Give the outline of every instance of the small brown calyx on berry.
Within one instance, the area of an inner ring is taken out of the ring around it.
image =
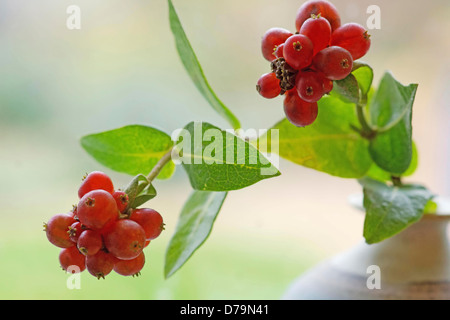
[[[68,230],[67,232],[70,237],[74,237],[75,236],[77,232],[77,228],[75,227],[70,226],[69,225]]]
[[[316,14],[312,13],[311,16],[312,19],[317,19],[321,18],[321,13]]]
[[[306,95],[308,96],[312,96],[314,93],[314,91],[312,87],[310,86],[309,85],[306,89]]]
[[[104,273],[100,272],[98,273],[96,273],[95,276],[98,280],[101,279],[105,279],[105,277]]]
[[[123,194],[119,196],[119,199],[121,203],[125,205],[128,204],[129,200],[129,198],[127,194]]]
[[[369,31],[365,31],[363,34],[363,36],[365,40],[369,40],[371,36],[368,32]]]
[[[165,223],[162,223],[160,226],[160,230],[162,231],[165,230]]]
[[[47,223],[44,222],[43,225],[43,230],[44,232],[47,231],[47,227],[48,227]]]
[[[90,207],[94,207],[95,205],[95,199],[88,197],[85,202],[86,206]]]
[[[297,41],[293,43],[293,47],[295,51],[299,51],[298,52],[302,50],[303,46],[301,45],[300,41]]]
[[[348,69],[350,67],[350,63],[349,63],[348,59],[342,59],[341,63],[340,61],[340,66],[344,69]]]
[[[294,88],[295,84],[296,77],[299,71],[294,69],[288,64],[287,64],[284,58],[279,58],[271,62],[271,66],[272,72],[274,72],[276,76],[280,81],[280,87],[282,90],[280,94],[284,94],[285,92]]]
[[[132,277],[139,277],[141,274],[141,272],[138,272],[134,274],[133,273]]]

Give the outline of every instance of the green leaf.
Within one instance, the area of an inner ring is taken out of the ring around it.
[[[357,80],[353,74],[349,74],[347,77],[341,80],[334,81],[333,89],[331,94],[336,96],[345,102],[353,103],[355,104],[359,103],[360,99],[359,85]]]
[[[433,195],[427,189],[422,186],[416,185],[406,185],[399,187],[391,186],[381,182],[369,179],[361,179],[360,182],[364,188],[364,206],[366,210],[366,216],[364,224],[364,235],[366,242],[370,244],[379,242],[396,234],[403,230],[412,224],[420,220],[424,213],[425,207]]]
[[[270,145],[273,150],[277,150],[280,156],[297,164],[343,178],[359,178],[365,175],[371,166],[372,161],[368,152],[368,141],[351,128],[358,125],[354,104],[345,103],[335,96],[325,96],[319,102],[319,112],[317,120],[310,126],[303,128],[299,128],[289,123],[287,119],[282,120],[271,129],[279,129],[279,146]]]
[[[391,179],[391,173],[388,172],[380,168],[374,163],[373,164],[368,172],[366,176],[372,179],[384,182],[385,181],[390,181]],[[412,147],[412,155],[411,162],[409,168],[400,176],[404,177],[411,176],[416,170],[418,166],[418,151],[416,145],[413,140]]]
[[[135,176],[125,189],[123,191],[128,195],[129,199],[129,203],[127,209],[133,209],[138,207],[142,205],[148,201],[154,198],[157,194],[156,190],[151,183],[150,183],[144,175],[140,174]]]
[[[262,180],[280,175],[278,169],[267,160],[254,146],[231,133],[220,129],[208,123],[202,122],[191,122],[182,130],[175,149],[179,151],[181,156],[179,160],[188,174],[192,187],[197,190],[212,191],[227,191],[240,189],[251,185]]]
[[[84,149],[101,164],[115,171],[133,175],[149,173],[163,155],[167,153],[173,145],[170,135],[151,127],[139,125],[131,125],[120,128],[95,134],[84,136],[81,140],[81,144]],[[164,179],[169,178],[173,173],[175,169],[175,165],[170,161],[162,170],[157,178]]]
[[[215,220],[228,193],[224,192],[194,191],[185,204],[180,215],[175,232],[170,241],[166,252],[165,265],[165,277],[167,278],[174,274],[178,269],[182,267],[193,254],[204,242],[208,237],[212,229]]]
[[[362,98],[363,97],[367,97],[368,94],[372,85],[373,79],[373,69],[367,64],[362,62],[356,61],[353,64],[353,69],[352,73],[355,77],[358,83]],[[363,101],[363,104],[365,104],[365,101]]]
[[[369,149],[374,162],[382,169],[395,175],[400,175],[404,173],[410,165],[413,151],[412,142],[412,108],[417,88],[417,84],[412,84],[408,86],[404,86],[397,82],[390,73],[386,73],[382,79],[380,85],[373,98],[369,109],[372,126],[377,132],[375,138],[371,140]]]
[[[175,9],[171,0],[168,0],[169,8],[169,19],[172,32],[175,38],[176,46],[178,52],[181,60],[192,81],[211,107],[230,123],[234,129],[239,129],[241,126],[239,121],[235,116],[223,103],[216,95],[209,84],[205,76],[201,66],[186,35]]]

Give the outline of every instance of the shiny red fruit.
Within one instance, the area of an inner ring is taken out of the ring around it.
[[[152,209],[146,208],[138,209],[133,210],[131,214],[129,219],[136,222],[143,228],[145,232],[146,240],[152,240],[157,238],[161,233],[164,229],[164,224],[162,216],[156,211]]]
[[[56,214],[48,220],[48,222],[44,224],[44,230],[46,233],[47,238],[49,242],[56,246],[60,248],[68,248],[74,246],[74,242],[70,238],[69,232],[69,228],[72,224],[76,222],[74,218],[67,214]]]
[[[72,273],[76,273],[84,271],[86,267],[85,262],[85,256],[79,252],[75,245],[69,248],[65,248],[60,251],[59,257],[59,261],[62,268],[66,271],[71,271]]]
[[[311,103],[319,101],[324,94],[323,76],[321,73],[313,71],[303,71],[299,72],[296,78],[296,84],[297,92],[300,98],[307,102]]]
[[[307,36],[299,34],[297,34],[288,38],[284,44],[283,55],[288,65],[297,70],[300,70],[307,67],[311,64],[313,57],[313,44]]]
[[[114,193],[114,188],[113,183],[109,176],[102,172],[98,171],[93,171],[84,178],[82,183],[78,191],[79,198],[81,198],[87,193],[91,191],[99,189],[104,190],[110,193],[110,194]]]
[[[135,221],[128,219],[121,219],[114,223],[104,235],[104,243],[107,250],[113,255],[119,259],[124,260],[129,260],[138,256],[142,251],[145,245],[146,239],[146,235],[144,229]]]
[[[314,69],[322,72],[325,76],[327,78],[331,80],[340,80],[345,78],[351,73],[353,65],[353,59],[350,53],[346,49],[336,46],[332,46],[322,50],[314,57],[313,64]]]
[[[280,80],[276,77],[275,73],[267,73],[263,75],[258,79],[257,83],[256,88],[259,94],[263,97],[268,99],[272,99],[276,97],[281,93]]]
[[[314,16],[306,20],[301,27],[299,33],[305,35],[310,39],[313,44],[313,55],[330,45],[331,33],[331,26],[329,22],[324,18],[320,16]]]
[[[341,47],[349,51],[354,61],[364,56],[368,51],[370,47],[371,43],[370,36],[367,30],[362,26],[356,23],[347,23],[336,29],[333,33],[331,39],[331,45]]]
[[[299,9],[296,16],[296,30],[299,31],[304,22],[313,15],[320,15],[324,18],[328,20],[330,24],[333,31],[338,28],[341,24],[341,20],[338,12],[335,6],[331,3],[327,1],[321,0],[311,0],[304,3]]]
[[[131,260],[119,260],[115,263],[114,268],[113,270],[117,273],[124,276],[133,276],[138,275],[144,266],[145,264],[145,257],[144,252],[141,252],[137,257]]]
[[[318,107],[317,102],[311,103],[305,101],[300,98],[295,88],[286,92],[284,102],[284,111],[287,119],[294,125],[298,127],[304,127],[312,124],[316,120],[318,113]]]
[[[269,61],[273,61],[276,57],[274,54],[278,46],[286,41],[286,39],[293,35],[291,32],[285,29],[281,28],[271,28],[265,33],[262,39],[261,46],[262,53],[265,59]]]
[[[119,214],[116,202],[111,194],[103,190],[94,190],[85,194],[80,200],[77,207],[77,215],[80,222],[88,228],[96,230],[102,229],[107,223],[117,218]]]

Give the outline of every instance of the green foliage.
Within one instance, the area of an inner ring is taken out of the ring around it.
[[[352,127],[357,125],[358,121],[355,114],[354,105],[345,102],[334,96],[328,96],[322,98],[319,102],[319,114],[317,120],[310,126],[303,128],[294,127],[286,118],[275,125],[272,129],[279,129],[279,155],[284,158],[297,164],[330,174],[336,176],[346,178],[359,178],[365,175],[371,166],[372,162],[368,150],[368,141],[359,135]]]
[[[81,140],[82,147],[94,158],[100,163],[109,168],[115,171],[135,175],[145,173],[149,173],[163,155],[167,153],[172,148],[173,144],[170,136],[159,130],[151,127],[139,125],[131,125],[120,128],[95,134],[84,136]],[[175,169],[175,165],[169,162],[163,169],[157,177],[161,179],[166,179],[171,177]]]
[[[231,124],[234,129],[238,129],[241,127],[239,121],[236,117],[222,102],[216,95],[209,84],[205,76],[202,68],[193,50],[182,26],[171,0],[168,0],[169,8],[169,21],[172,32],[175,38],[176,46],[180,58],[185,68],[194,84],[206,100],[216,112],[217,112]]]
[[[249,186],[259,181],[280,175],[280,173],[253,145],[231,133],[220,129],[208,123],[191,122],[184,129],[183,133],[178,140],[177,149],[180,149],[182,156],[182,164],[188,175],[192,186],[195,190],[212,191],[227,191],[241,189]]]
[[[364,236],[368,244],[379,242],[396,234],[418,220],[423,216],[425,208],[432,195],[427,189],[422,186],[416,185],[391,186],[384,183],[366,178],[359,180],[364,189],[364,207],[366,210],[366,216],[364,226]]]
[[[194,191],[185,204],[181,212],[176,228],[175,232],[171,239],[167,249],[164,272],[167,278],[174,274],[192,255],[204,242],[211,232],[214,222],[227,195],[227,192]]]
[[[153,198],[158,194],[153,186],[144,175],[140,174],[135,177],[132,180],[128,185],[123,191],[127,194],[129,199],[129,203],[127,209],[133,209],[138,207],[142,205]]]

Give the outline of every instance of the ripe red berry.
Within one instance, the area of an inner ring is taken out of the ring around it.
[[[322,73],[320,72],[318,73],[322,76],[322,80],[323,86],[324,94],[330,93],[332,91],[333,87],[333,81],[325,77],[326,76]]]
[[[296,87],[300,98],[307,102],[313,103],[318,101],[324,94],[323,76],[321,73],[314,71],[303,71],[299,72],[296,78]]]
[[[300,70],[307,67],[311,64],[313,56],[313,45],[310,39],[304,35],[297,34],[288,38],[285,43],[283,51],[283,54],[287,64],[289,64],[293,69]]]
[[[90,274],[94,276],[98,279],[103,278],[103,279],[112,271],[117,260],[113,255],[104,251],[100,250],[94,255],[86,257],[86,268]]]
[[[67,214],[56,214],[48,220],[48,222],[44,224],[44,230],[49,241],[54,245],[61,248],[68,248],[74,246],[74,244],[71,240],[68,232],[71,225],[76,222],[74,218]]]
[[[136,222],[143,228],[145,232],[146,240],[152,240],[157,238],[161,233],[164,229],[164,224],[162,216],[156,211],[152,209],[146,208],[138,209],[133,210],[131,214],[129,219]]]
[[[370,47],[371,43],[370,36],[367,30],[362,26],[356,23],[347,23],[336,29],[333,33],[331,39],[331,45],[341,47],[349,51],[354,61],[364,56],[368,51]]]
[[[121,219],[115,222],[108,231],[104,235],[104,243],[107,250],[117,258],[123,260],[129,260],[138,256],[142,251],[145,245],[146,237],[144,229],[136,222],[129,219]]]
[[[140,274],[140,272],[144,266],[145,262],[145,257],[144,252],[141,252],[136,258],[129,260],[119,260],[115,263],[114,268],[113,270],[117,273],[124,276],[136,276]]]
[[[311,124],[316,120],[318,112],[318,107],[317,102],[311,103],[305,101],[300,98],[295,88],[286,92],[284,102],[284,111],[287,118],[292,124],[298,127],[303,127],[307,126]]]
[[[277,46],[285,42],[287,38],[289,38],[292,34],[291,32],[285,29],[281,28],[271,28],[265,33],[262,39],[261,46],[262,53],[265,59],[269,61],[273,61],[277,57],[273,54],[277,48]]]
[[[85,256],[79,252],[75,245],[69,248],[65,248],[60,251],[59,258],[60,264],[62,268],[66,271],[70,270],[74,273],[76,273],[84,271],[86,267],[85,262]],[[71,267],[70,269],[68,268]]]
[[[313,63],[313,67],[317,70],[323,72],[326,77],[331,80],[340,80],[345,78],[351,73],[353,64],[353,60],[351,55],[346,49],[336,46],[331,46],[324,49],[318,53],[314,58]]]
[[[123,191],[115,191],[113,194],[113,198],[115,199],[118,209],[121,213],[124,213],[129,203],[129,198],[127,194]]]
[[[91,230],[84,230],[79,237],[77,243],[78,250],[84,255],[87,256],[91,256],[96,254],[103,246],[103,241],[101,236],[98,232]]]
[[[305,35],[310,39],[313,44],[313,55],[325,48],[330,44],[331,34],[331,26],[329,22],[324,18],[319,15],[317,16],[313,15],[312,17],[307,19],[303,24],[300,29],[299,33]]]
[[[266,73],[261,76],[257,82],[256,88],[258,92],[261,96],[265,98],[270,99],[277,97],[281,92],[280,81],[276,76],[275,73]]]
[[[324,18],[328,20],[331,26],[332,31],[338,28],[341,24],[340,16],[335,6],[331,3],[327,1],[321,0],[312,0],[304,3],[299,9],[297,13],[296,20],[296,30],[299,31],[304,22],[313,15],[320,15]]]
[[[95,171],[90,173],[84,178],[82,183],[78,191],[79,198],[81,198],[87,193],[91,191],[100,189],[109,192],[110,194],[114,193],[114,188],[113,183],[109,176],[102,172],[98,171]]]
[[[111,194],[103,190],[94,190],[85,194],[80,200],[78,206],[77,214],[80,222],[88,228],[96,230],[103,228],[109,221],[117,218],[119,213],[116,202]]]
[[[86,228],[82,226],[81,222],[77,221],[72,224],[72,225],[68,227],[68,231],[67,232],[69,235],[70,240],[75,243],[77,242],[80,235],[83,231]]]
[[[275,53],[274,53],[277,58],[284,58],[283,52],[284,48],[284,43],[279,45],[278,45],[275,51]]]

